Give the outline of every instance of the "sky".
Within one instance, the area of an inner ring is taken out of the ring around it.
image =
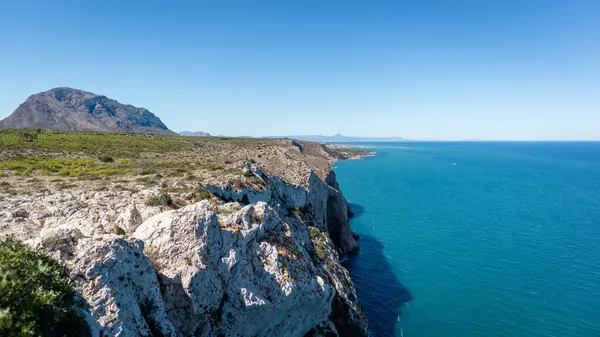
[[[0,0],[0,118],[6,117],[31,94],[63,86],[99,93],[124,103],[148,108],[174,131],[190,130],[235,136],[246,135],[256,136],[312,134],[362,136],[395,136],[413,139],[446,140],[484,139],[489,140],[600,140],[600,0],[448,0],[342,1],[331,0],[245,1],[124,1]]]

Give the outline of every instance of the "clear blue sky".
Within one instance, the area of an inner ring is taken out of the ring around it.
[[[94,92],[154,111],[172,130],[201,130],[216,134],[238,135],[341,134],[357,136],[397,136],[422,139],[600,139],[600,0],[530,0],[310,1],[83,1],[27,1],[3,1],[0,13],[0,118],[9,115],[28,95],[62,85]]]

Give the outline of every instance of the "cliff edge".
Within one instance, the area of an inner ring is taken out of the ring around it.
[[[290,140],[240,140],[236,139],[159,136],[158,140],[149,136],[110,136],[114,157],[98,156],[91,147],[77,147],[78,162],[74,163],[73,152],[64,142],[71,134],[40,134],[37,138],[11,142],[15,133],[3,132],[1,140],[8,145],[0,157],[0,235],[13,235],[33,246],[46,251],[67,266],[93,331],[108,336],[367,336],[367,323],[348,272],[340,263],[340,256],[357,252],[358,246],[348,221],[349,208],[329,164],[344,157],[315,143]],[[40,160],[23,172],[13,154],[26,150]],[[53,173],[45,160],[50,152],[57,158],[53,165],[85,165]],[[80,143],[95,140],[96,135],[78,132],[74,138]],[[134,152],[120,152],[139,141],[143,144]],[[53,146],[52,137],[59,137],[62,143],[60,152]],[[129,137],[121,145],[119,137]]]

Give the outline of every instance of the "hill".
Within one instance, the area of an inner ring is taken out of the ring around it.
[[[174,135],[178,135],[169,129],[159,118],[146,109],[120,103],[103,95],[99,95],[81,90],[63,87],[32,95],[9,116],[0,122],[0,128],[17,129],[54,129],[78,131],[98,131],[148,133]]]

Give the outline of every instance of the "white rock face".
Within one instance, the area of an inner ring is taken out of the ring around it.
[[[23,240],[37,239],[41,235],[52,230],[69,228],[78,230],[85,236],[90,236],[102,233],[112,233],[121,235],[133,232],[146,218],[166,210],[162,208],[146,206],[144,202],[158,189],[143,190],[138,193],[123,191],[99,191],[76,189],[69,189],[46,195],[25,195],[0,201],[0,234],[12,234]]]
[[[134,232],[137,228],[143,221],[142,216],[136,206],[136,204],[130,204],[123,209],[115,221],[115,225],[121,228],[126,232],[130,233]]]
[[[329,319],[334,323],[341,336],[367,336],[367,323],[348,272],[339,262],[338,251],[343,254],[354,253],[358,251],[358,244],[354,237],[348,221],[348,207],[346,201],[338,186],[333,170],[323,182],[312,170],[305,185],[301,186],[287,183],[279,177],[264,177],[268,182],[267,188],[258,192],[250,188],[233,191],[226,186],[206,186],[212,193],[227,200],[253,202],[258,194],[262,196],[260,200],[266,202],[282,217],[292,230],[294,236],[306,250],[315,251],[315,241],[320,241],[321,250],[325,252],[321,260],[313,261],[326,277],[329,284],[335,285],[336,293],[332,307],[332,313]],[[309,233],[308,224],[316,228],[319,239]],[[254,167],[250,167],[255,174],[261,176]],[[327,233],[324,239],[319,233]]]
[[[278,215],[264,203],[246,206],[240,211],[219,219],[209,202],[201,202],[173,212],[160,214],[147,220],[136,231],[133,236],[145,242],[145,251],[153,260],[159,271],[165,299],[165,306],[171,322],[183,335],[268,336],[303,336],[315,325],[327,320],[335,290],[318,275],[309,255],[293,236],[288,225],[282,222]]]
[[[229,186],[205,186],[221,200],[203,201],[174,211],[145,205],[147,199],[158,191],[158,187],[137,192],[67,189],[41,195],[22,195],[0,200],[0,235],[12,234],[32,245],[43,249],[68,266],[77,290],[87,303],[86,312],[94,331],[101,331],[103,336],[306,336],[334,335],[349,336],[366,336],[366,322],[347,271],[339,263],[339,255],[355,251],[358,247],[348,223],[346,202],[332,173],[324,181],[307,168],[307,176],[297,184],[288,183],[281,178],[269,176],[257,167],[249,166],[250,171],[265,182],[262,188],[237,190]]]
[[[152,336],[159,333],[165,336],[177,336],[177,332],[167,317],[157,278],[152,263],[143,253],[143,242],[136,240],[128,240],[114,236],[106,236],[79,240],[75,256],[67,263],[76,281],[76,286],[88,304],[89,311],[103,329],[103,335],[126,336]]]
[[[294,209],[302,208],[309,212],[312,220],[314,220],[316,227],[329,232],[335,245],[344,254],[358,252],[358,244],[354,238],[348,220],[348,210],[346,201],[343,195],[337,188],[337,183],[333,171],[327,178],[327,184],[311,171],[306,187],[287,183],[278,177],[268,177],[268,188],[263,190],[257,190],[250,188],[245,188],[238,191],[233,190],[227,186],[217,186],[209,185],[205,186],[209,191],[223,199],[239,202],[244,200],[249,203],[264,202],[269,204],[281,215],[288,213]],[[256,174],[257,168],[252,168]]]

